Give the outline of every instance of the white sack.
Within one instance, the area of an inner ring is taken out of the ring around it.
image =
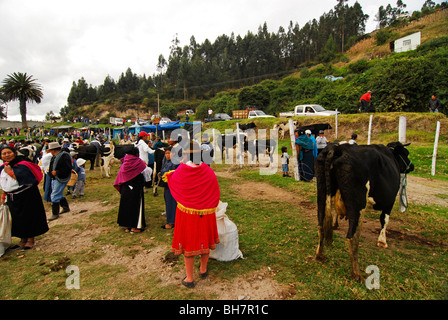
[[[0,258],[5,253],[6,249],[10,246],[12,242],[11,231],[11,218],[9,210],[6,204],[4,204],[0,206]]]
[[[238,231],[236,225],[228,217],[225,213],[228,205],[228,203],[224,203],[220,201],[216,211],[217,226],[220,242],[216,245],[216,249],[210,251],[210,258],[215,259],[219,261],[230,261],[235,260],[239,258],[243,258],[243,254],[239,249],[239,244]]]

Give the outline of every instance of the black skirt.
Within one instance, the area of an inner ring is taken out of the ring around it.
[[[144,189],[145,181],[143,176],[144,175],[140,174],[131,180],[121,185],[121,195],[118,216],[117,222],[119,226],[129,228],[135,228],[144,229],[146,226],[145,218],[144,201]]]
[[[306,152],[303,152],[303,158],[299,163],[299,173],[302,180],[309,181],[313,179],[314,175],[314,158],[312,150],[310,150]]]
[[[46,233],[49,229],[47,222],[47,219],[41,195],[37,185],[34,185],[29,188],[21,192],[14,194],[7,194],[7,202],[11,215],[12,226],[11,233],[12,237],[25,238],[32,238]]]

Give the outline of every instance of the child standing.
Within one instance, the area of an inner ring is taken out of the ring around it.
[[[282,153],[282,157],[281,155],[282,161],[282,165],[283,177],[290,177],[289,174],[289,162],[290,156],[287,152],[287,147],[285,146],[284,145],[281,149]]]
[[[85,180],[86,179],[85,166],[86,160],[81,158],[79,158],[76,160],[79,171],[77,172],[78,174],[77,183],[76,181],[75,187],[72,198],[77,198],[79,195],[80,197],[84,196]]]

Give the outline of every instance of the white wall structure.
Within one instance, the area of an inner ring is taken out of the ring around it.
[[[414,33],[402,38],[398,39],[394,41],[394,52],[403,52],[407,51],[414,50],[421,44],[421,31]]]

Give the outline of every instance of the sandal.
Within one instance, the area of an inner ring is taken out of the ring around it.
[[[33,248],[34,246],[34,239],[28,239],[26,243],[23,247],[23,250],[28,250]]]
[[[193,280],[193,282],[187,282],[185,281],[186,277],[182,280],[181,284],[182,283],[185,287],[190,288],[194,288],[195,284]]]
[[[164,229],[173,229],[174,228],[174,224],[165,224],[167,225],[162,225],[161,228]]]
[[[203,278],[203,280],[207,278],[208,274],[208,268],[205,273],[201,273],[200,271],[200,276],[202,280]]]
[[[133,228],[129,231],[132,233],[141,233],[145,230],[141,229]]]

